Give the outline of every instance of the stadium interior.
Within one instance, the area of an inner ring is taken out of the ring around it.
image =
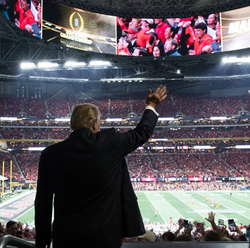
[[[70,133],[69,120],[73,106],[80,103],[89,102],[98,106],[102,115],[102,129],[113,127],[123,132],[135,127],[143,113],[145,106],[145,98],[149,88],[155,89],[159,84],[167,85],[168,95],[166,100],[157,110],[160,115],[154,134],[147,143],[128,156],[130,176],[135,190],[152,190],[161,191],[179,188],[178,181],[186,181],[185,190],[192,190],[200,188],[207,190],[222,189],[233,190],[233,187],[245,189],[249,189],[250,168],[250,92],[249,80],[250,76],[249,62],[223,63],[225,57],[250,58],[250,48],[233,51],[195,56],[171,57],[135,57],[114,55],[77,50],[36,38],[18,28],[0,13],[0,161],[6,161],[4,178],[12,176],[12,180],[32,187],[36,185],[40,152],[44,147],[67,138]],[[55,2],[89,11],[116,16],[129,16],[154,18],[161,15],[171,17],[215,13],[250,6],[250,1],[218,0],[183,0],[179,1],[175,0],[132,0],[119,1],[97,0],[59,0]],[[37,63],[42,61],[58,63],[58,68],[24,70],[20,66],[20,62],[32,62]],[[65,62],[70,60],[84,62],[80,68],[65,67]],[[91,65],[92,60],[105,61],[104,65]],[[203,183],[198,184],[201,177]],[[8,162],[13,160],[13,166]]]

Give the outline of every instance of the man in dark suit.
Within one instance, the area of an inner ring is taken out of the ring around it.
[[[136,236],[145,233],[135,194],[134,194],[129,177],[124,156],[131,152],[147,141],[151,135],[156,124],[158,115],[155,109],[166,97],[166,86],[159,86],[154,93],[150,89],[147,98],[147,106],[140,122],[135,129],[124,133],[117,133],[113,128],[100,131],[100,113],[97,107],[91,104],[84,104],[75,106],[71,117],[71,127],[73,131],[68,139],[48,147],[41,154],[39,166],[37,190],[35,204],[36,247],[49,247],[51,240],[51,224],[53,195],[54,198],[53,248],[76,247],[93,248],[97,247],[108,248],[119,248],[122,244],[122,237],[127,235]]]

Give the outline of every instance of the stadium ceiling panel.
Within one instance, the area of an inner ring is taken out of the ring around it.
[[[229,1],[231,0],[214,0],[210,1],[202,0],[194,1],[196,0],[123,0],[66,0],[59,0],[58,2],[90,11],[100,13],[117,16],[144,17],[150,18],[169,17],[185,17],[195,15],[203,15],[211,13],[216,13],[228,10],[244,7],[250,5],[250,0]]]

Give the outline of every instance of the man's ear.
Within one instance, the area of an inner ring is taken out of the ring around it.
[[[95,131],[96,127],[96,122],[97,124],[96,120],[94,120],[92,126],[92,130]]]
[[[98,129],[97,131],[97,120],[94,120],[91,128],[90,128],[93,133],[95,133],[99,131]]]

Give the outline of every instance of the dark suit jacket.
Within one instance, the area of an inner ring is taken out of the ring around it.
[[[131,231],[133,234],[139,230],[141,225],[140,217],[138,217],[139,223],[134,221],[133,225],[139,225],[134,231],[128,228],[130,221],[126,222],[126,218],[122,213],[133,213],[134,209],[128,210],[135,205],[136,198],[131,192],[132,187],[130,182],[128,182],[128,172],[124,171],[122,165],[125,156],[147,141],[153,131],[157,121],[157,116],[152,110],[146,110],[140,122],[135,129],[125,133],[117,133],[113,128],[104,130],[94,134],[90,130],[85,128],[76,130],[64,141],[48,147],[41,154],[39,166],[37,192],[35,202],[36,245],[41,246],[50,243],[51,235],[51,222],[53,195],[54,197],[54,208],[53,241],[54,247],[62,248],[67,247],[89,247],[93,248],[98,247],[117,248],[121,246],[122,242],[122,236],[127,234]],[[128,202],[126,206],[121,205]]]

